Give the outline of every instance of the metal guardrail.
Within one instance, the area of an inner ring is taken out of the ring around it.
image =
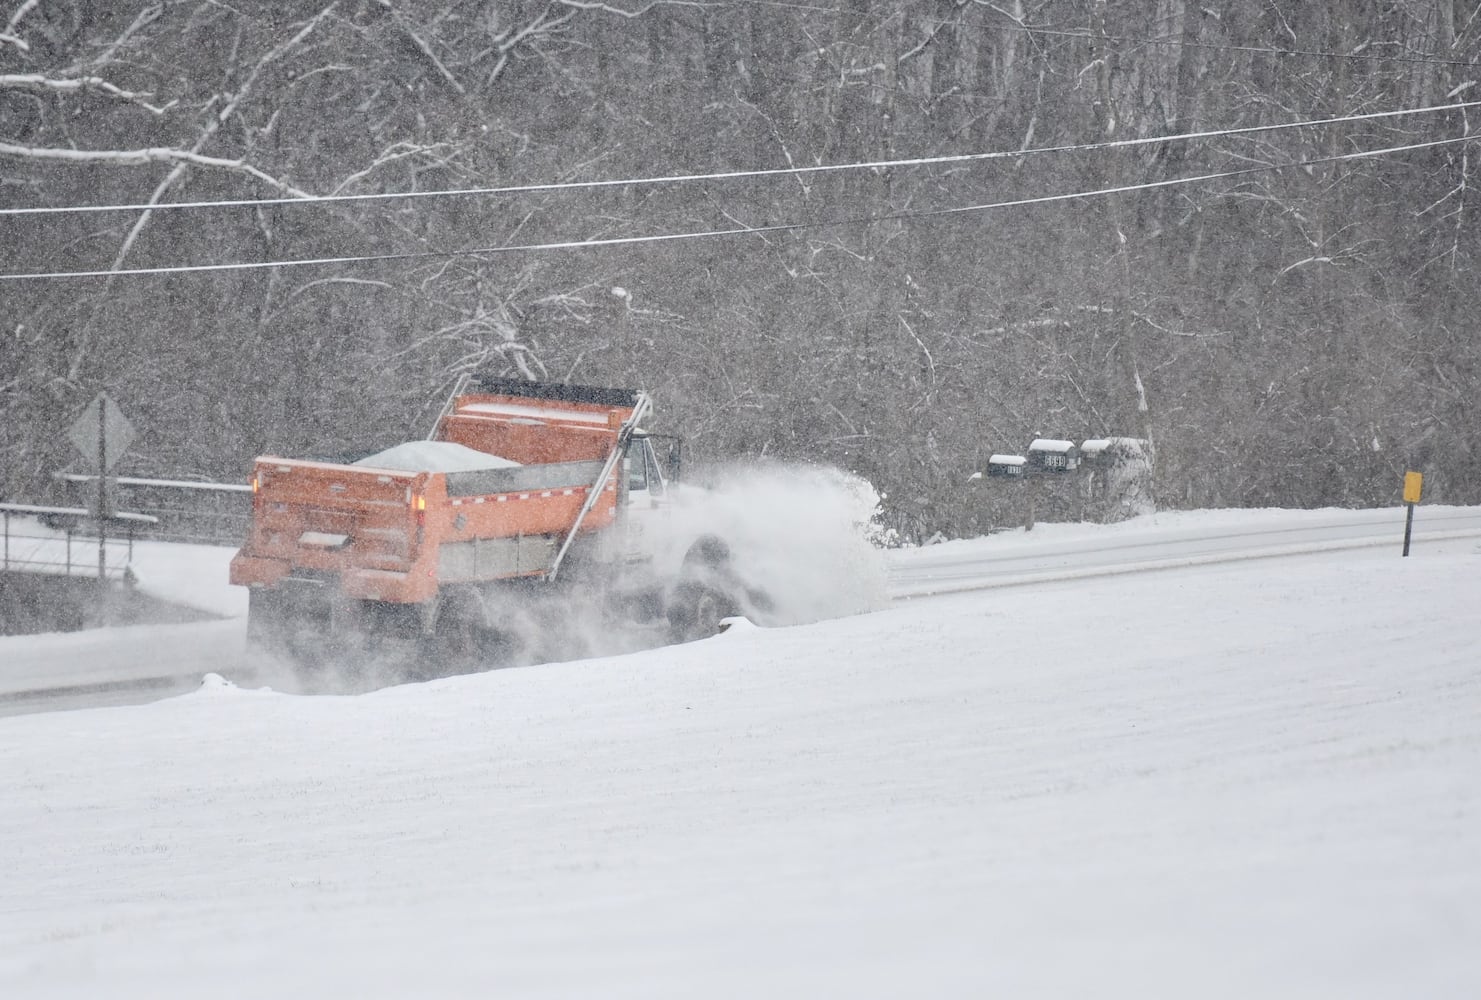
[[[96,529],[97,521],[92,512],[84,508],[0,503],[0,571],[38,572],[71,576],[102,576],[108,579],[130,579],[135,532],[140,528],[155,525],[159,520],[152,515],[130,512],[115,512],[106,518],[106,523],[118,529],[104,544],[101,554],[88,556],[80,543],[74,547],[74,539],[81,533],[78,528],[91,522]],[[126,546],[122,565],[115,565],[108,555],[120,546]],[[98,533],[95,529],[89,537],[98,538]],[[97,553],[96,549],[88,548],[87,553]],[[51,531],[40,531],[41,527],[50,527]]]
[[[110,483],[121,486],[159,487],[180,490],[222,493],[241,493],[250,494],[252,490],[250,484],[243,484],[164,479],[140,477],[109,476]],[[99,478],[94,474],[70,473],[59,473],[54,476],[59,481],[73,483],[94,483]]]
[[[156,517],[158,522],[149,535],[156,540],[197,544],[238,545],[245,536],[250,524],[251,506],[251,486],[246,484],[120,476],[109,478],[109,492],[136,511]],[[60,473],[53,478],[67,486],[75,499],[84,500],[96,491],[96,474]]]

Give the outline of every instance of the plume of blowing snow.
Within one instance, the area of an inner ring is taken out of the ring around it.
[[[880,500],[871,483],[837,468],[769,463],[725,468],[713,475],[705,488],[685,484],[678,492],[670,537],[675,544],[710,534],[727,544],[735,570],[743,581],[766,595],[772,607],[763,624],[792,625],[860,613],[882,607],[888,602],[883,557],[872,542]]]

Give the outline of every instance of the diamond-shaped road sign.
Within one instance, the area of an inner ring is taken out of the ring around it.
[[[117,405],[106,393],[99,393],[69,428],[68,438],[93,467],[100,465],[100,449],[104,471],[111,469],[136,436],[136,431]]]

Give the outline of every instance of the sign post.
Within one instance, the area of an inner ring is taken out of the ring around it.
[[[105,604],[104,617],[106,622],[107,525],[110,514],[107,490],[107,473],[133,440],[136,432],[115,402],[104,392],[100,392],[71,425],[67,435],[79,452],[97,468],[98,488],[96,513],[99,539],[98,574],[100,593]]]
[[[1403,497],[1407,510],[1402,554],[1403,558],[1409,556],[1415,505],[1419,503],[1421,498],[1423,477],[1421,473],[1414,471],[1408,471],[1405,475],[1403,491]]]

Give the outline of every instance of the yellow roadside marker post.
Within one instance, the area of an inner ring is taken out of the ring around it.
[[[1422,490],[1423,475],[1415,471],[1409,471],[1405,473],[1403,492],[1403,499],[1407,508],[1402,556],[1407,557],[1409,553],[1415,505],[1420,502]]]

